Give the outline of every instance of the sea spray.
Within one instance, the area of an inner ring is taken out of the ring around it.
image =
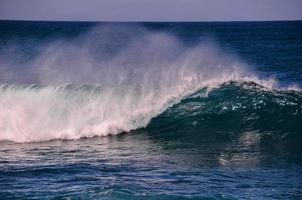
[[[158,115],[174,104],[178,102],[184,97],[204,88],[209,90],[229,81],[250,81],[258,83],[268,88],[273,88],[277,83],[273,80],[262,80],[255,75],[250,67],[234,55],[226,52],[216,43],[212,41],[205,41],[193,46],[188,46],[174,36],[163,32],[150,32],[140,27],[122,27],[118,25],[97,27],[71,40],[60,40],[41,45],[37,56],[29,62],[20,64],[15,71],[6,69],[16,69],[16,67],[8,67],[7,60],[13,59],[13,55],[6,57],[6,65],[2,68],[2,76],[6,79],[0,80],[3,84],[0,89],[0,140],[8,140],[18,142],[42,141],[56,139],[78,139],[83,137],[102,136],[125,132],[146,126],[152,118]],[[136,29],[140,29],[140,34],[135,34]],[[22,74],[30,74],[30,81],[26,76]]]

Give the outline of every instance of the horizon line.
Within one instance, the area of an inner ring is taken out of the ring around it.
[[[287,19],[267,20],[220,20],[207,20],[203,21],[193,20],[178,20],[180,21],[174,20],[144,20],[146,21],[140,20],[130,20],[126,21],[110,20],[83,20],[58,20],[30,19],[0,19],[0,21],[11,21],[30,22],[77,22],[96,23],[221,23],[244,22],[295,22],[302,21],[302,19]]]

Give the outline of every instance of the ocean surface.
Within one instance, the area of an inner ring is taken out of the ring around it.
[[[302,199],[302,21],[269,22],[141,23],[36,22],[16,21],[0,21],[0,199],[156,199]]]

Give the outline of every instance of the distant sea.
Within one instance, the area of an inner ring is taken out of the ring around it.
[[[248,22],[116,23],[0,21],[0,199],[161,199],[302,199],[302,21]]]

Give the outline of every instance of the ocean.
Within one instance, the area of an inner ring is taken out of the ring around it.
[[[0,199],[157,199],[302,199],[302,21],[251,22],[210,22],[120,23],[0,21]]]

